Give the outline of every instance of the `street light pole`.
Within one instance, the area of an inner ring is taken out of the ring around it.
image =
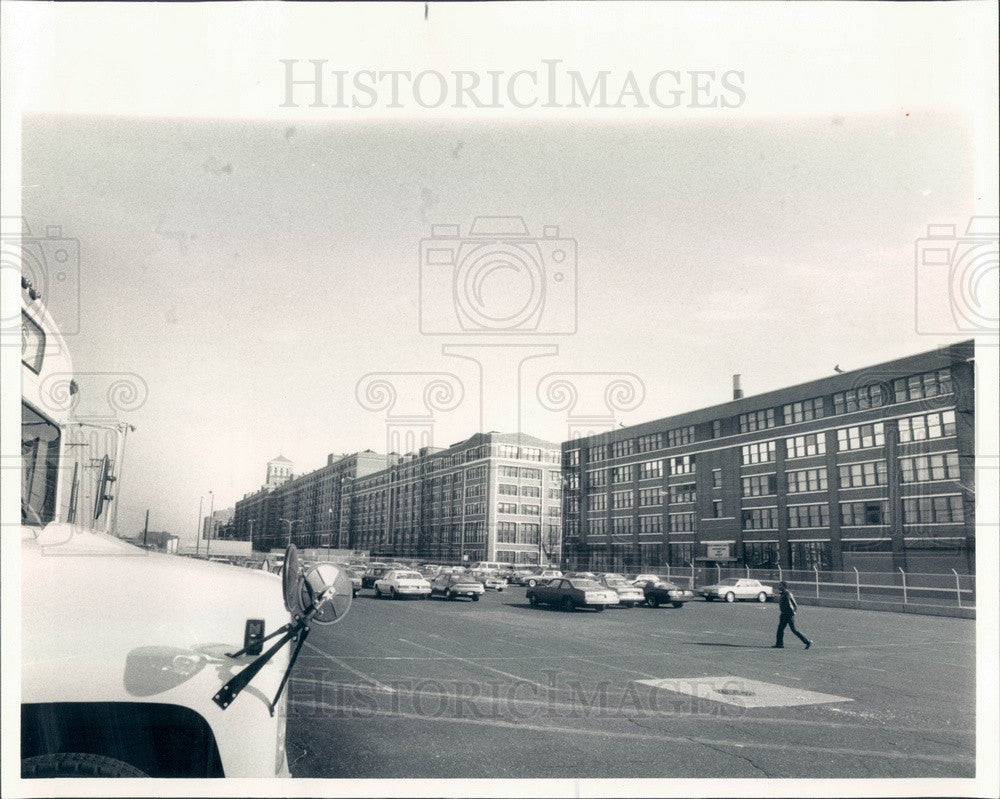
[[[203,522],[202,514],[203,502],[203,496],[201,496],[199,500],[199,508],[196,529],[196,557],[198,557],[200,552],[200,541]]]
[[[292,541],[292,531],[294,523],[301,523],[301,519],[288,520],[283,518],[279,518],[279,523],[285,523],[289,524],[288,540],[286,546],[291,545]]]
[[[209,521],[206,545],[206,558],[208,558],[210,553],[210,546],[212,534],[212,530],[214,523],[214,492],[210,490],[209,493],[211,498],[210,503]]]

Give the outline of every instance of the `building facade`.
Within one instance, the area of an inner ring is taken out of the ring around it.
[[[561,460],[559,445],[527,435],[491,432],[477,435],[443,450],[426,447],[402,457],[387,469],[345,482],[342,526],[350,529],[350,547],[372,551],[373,556],[411,558],[457,562],[494,561],[525,564],[558,563],[561,558],[562,521]]]
[[[729,403],[563,443],[565,562],[578,568],[645,571],[664,565],[738,565],[803,569],[941,572],[974,570],[975,537],[974,346],[967,342],[744,399],[737,390]]]

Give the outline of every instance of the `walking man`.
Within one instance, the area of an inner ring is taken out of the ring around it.
[[[771,648],[784,648],[783,639],[786,626],[804,643],[805,649],[810,649],[811,641],[798,631],[795,626],[794,619],[797,604],[785,581],[780,581],[779,586],[780,596],[779,594],[780,617],[776,637],[776,644]]]

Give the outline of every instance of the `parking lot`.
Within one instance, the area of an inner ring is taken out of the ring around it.
[[[438,599],[389,601],[363,590],[342,624],[314,628],[292,678],[288,725],[288,756],[293,776],[326,778],[707,777],[974,777],[975,644],[973,620],[801,606],[796,623],[815,642],[809,652],[789,633],[783,650],[771,649],[778,615],[776,604],[690,602],[682,608],[609,608],[605,613],[530,608],[523,588],[513,587],[474,602]]]

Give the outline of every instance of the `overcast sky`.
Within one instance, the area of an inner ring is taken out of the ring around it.
[[[474,363],[442,353],[442,344],[470,343],[468,335],[422,336],[419,325],[420,245],[434,223],[459,224],[464,237],[475,215],[520,215],[536,237],[547,224],[576,241],[578,256],[565,275],[578,285],[577,334],[522,336],[506,343],[558,345],[558,353],[526,363],[520,405],[523,431],[558,441],[566,437],[567,415],[541,407],[534,392],[539,379],[550,372],[631,372],[644,383],[645,400],[616,419],[630,424],[727,400],[731,373],[740,372],[748,395],[784,386],[932,348],[948,340],[919,335],[914,326],[914,244],[931,221],[963,224],[971,210],[972,174],[968,134],[954,117],[924,113],[808,119],[645,124],[394,122],[337,124],[35,116],[26,120],[23,133],[23,214],[35,234],[55,224],[81,245],[79,332],[68,339],[85,390],[88,372],[136,372],[149,387],[145,404],[125,416],[138,428],[129,438],[120,520],[125,530],[138,529],[149,506],[153,528],[191,534],[200,496],[213,489],[219,509],[262,484],[266,460],[284,453],[301,473],[324,464],[327,453],[386,448],[386,412],[362,408],[354,395],[359,378],[370,372],[447,372],[461,379],[466,394],[456,409],[435,414],[434,443],[446,446],[483,428],[509,430],[517,426],[516,347],[484,367],[489,394],[482,408]],[[570,309],[573,298],[552,284],[544,302]],[[581,396],[580,413],[596,390],[580,377]],[[418,389],[398,378],[402,399],[394,412]],[[76,330],[74,315],[56,306],[67,329]],[[440,315],[452,299],[447,297],[425,312]]]

